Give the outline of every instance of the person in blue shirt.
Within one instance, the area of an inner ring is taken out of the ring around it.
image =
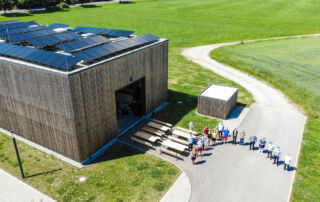
[[[224,129],[223,141],[226,145],[228,138],[230,132],[226,126],[226,129]]]
[[[273,161],[274,165],[276,163],[278,167],[279,163],[280,156],[281,154],[280,147],[278,146],[275,151],[274,156],[274,163]]]
[[[262,154],[265,147],[266,142],[265,137],[264,137],[260,139],[259,144],[259,149],[258,153]]]
[[[194,140],[194,138],[191,133],[190,136],[188,139],[189,144],[189,148],[188,148],[190,152],[193,148]]]
[[[249,149],[250,151],[252,148],[253,152],[255,148],[254,146],[257,140],[257,137],[253,135],[249,137],[250,146]]]
[[[205,147],[206,137],[204,134],[201,139],[202,148],[204,151]]]

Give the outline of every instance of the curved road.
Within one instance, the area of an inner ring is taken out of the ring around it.
[[[247,202],[266,201],[281,202],[288,201],[290,194],[295,173],[294,168],[291,172],[283,171],[283,165],[278,167],[266,158],[266,154],[259,154],[256,152],[248,151],[248,146],[234,146],[227,144],[211,148],[204,153],[208,153],[201,159],[203,164],[195,166],[190,166],[189,158],[186,162],[176,162],[186,171],[191,183],[191,194],[190,201],[218,201],[229,202],[243,201]],[[262,136],[267,138],[268,141],[272,140],[275,145],[281,147],[283,158],[287,152],[291,153],[294,159],[292,165],[295,166],[298,158],[306,117],[296,106],[292,104],[283,93],[275,89],[264,82],[256,79],[249,75],[233,68],[215,61],[209,56],[211,51],[219,47],[233,45],[241,42],[228,43],[209,45],[183,49],[182,54],[188,59],[230,80],[232,80],[244,87],[253,95],[256,102],[251,107],[244,119],[238,127],[246,130],[247,135],[246,139],[252,134],[256,134],[258,138]],[[247,42],[253,42],[256,40],[246,41]],[[317,35],[306,35],[309,36],[319,36]],[[289,38],[287,37],[278,37],[281,38]]]

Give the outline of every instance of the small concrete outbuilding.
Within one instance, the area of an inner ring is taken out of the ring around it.
[[[238,93],[238,89],[236,88],[212,84],[209,86],[199,94],[198,101],[198,113],[204,115],[222,119],[226,119],[235,106],[236,106]]]

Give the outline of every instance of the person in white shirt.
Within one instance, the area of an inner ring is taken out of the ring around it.
[[[192,131],[194,130],[194,122],[192,120],[189,124],[189,130]]]
[[[202,145],[203,147],[201,139],[198,139],[197,144],[197,156],[202,156],[202,150],[203,152]]]
[[[288,172],[290,170],[289,167],[290,169],[290,164],[292,160],[292,158],[289,152],[285,157],[284,166],[284,170],[286,170],[286,168]]]
[[[218,125],[218,133],[220,141],[222,138],[223,133],[224,129],[224,125],[223,122],[220,122]]]
[[[276,162],[278,167],[279,164],[279,161],[281,153],[280,148],[279,146],[278,146],[275,151],[274,158],[274,163],[273,161],[274,165]]]
[[[272,142],[269,142],[268,147],[268,151],[267,158],[271,158],[269,159],[272,160],[272,155],[275,149],[275,147]]]

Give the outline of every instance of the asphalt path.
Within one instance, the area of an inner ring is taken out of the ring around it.
[[[42,193],[30,186],[21,181],[17,178],[0,169],[0,202],[54,202],[54,200]]]
[[[250,202],[263,201],[283,202],[289,200],[295,173],[306,117],[298,107],[291,103],[283,93],[267,84],[245,73],[211,59],[210,52],[215,49],[224,46],[233,45],[241,42],[228,43],[209,45],[183,49],[182,54],[188,59],[230,80],[234,81],[244,87],[253,95],[256,102],[250,108],[247,114],[237,127],[241,130],[244,128],[247,134],[246,141],[250,135],[255,135],[259,138],[266,137],[267,141],[271,141],[282,149],[282,161],[286,153],[290,152],[293,157],[292,169],[288,172],[283,170],[283,163],[279,166],[274,165],[271,160],[267,159],[265,154],[260,154],[256,151],[249,151],[248,146],[244,146],[227,144],[208,148],[205,152],[205,156],[201,158],[197,159],[198,164],[194,166],[191,165],[190,159],[175,162],[187,173],[191,183],[191,194],[190,201],[215,201],[232,202],[243,201]],[[253,40],[245,42],[255,42]]]

